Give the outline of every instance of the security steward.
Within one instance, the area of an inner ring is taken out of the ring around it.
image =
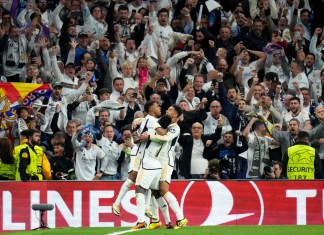
[[[309,133],[301,130],[298,134],[296,144],[290,147],[289,147],[282,159],[283,173],[288,179],[295,180],[321,179],[323,179],[323,168],[318,154],[315,148],[309,146],[310,141],[310,137]]]
[[[52,179],[51,171],[49,162],[43,150],[40,146],[40,131],[35,129],[30,129],[23,132],[22,135],[26,138],[23,138],[21,145],[15,147],[14,152],[14,158],[15,156],[17,170],[16,171],[16,180],[21,180],[25,181],[32,180],[43,180],[44,177],[47,181],[48,180]]]

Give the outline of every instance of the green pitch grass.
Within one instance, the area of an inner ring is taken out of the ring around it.
[[[24,231],[5,233],[1,233],[4,235],[17,235],[15,234],[24,235],[94,235],[105,235],[112,234],[110,235],[127,234],[135,235],[139,234],[164,235],[214,235],[252,235],[256,234],[265,235],[272,235],[276,234],[285,235],[285,234],[290,235],[306,235],[311,234],[317,235],[324,234],[324,226],[317,225],[319,226],[199,226],[187,226],[182,229],[178,230],[166,230],[164,226],[155,230],[147,230],[147,229],[135,231],[129,231],[130,228],[62,228],[50,229],[46,230],[30,231]]]

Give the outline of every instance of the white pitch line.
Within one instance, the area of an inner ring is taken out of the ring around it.
[[[117,235],[129,233],[143,230],[141,229],[137,229],[139,230],[128,230],[117,232],[106,234],[107,235]]]

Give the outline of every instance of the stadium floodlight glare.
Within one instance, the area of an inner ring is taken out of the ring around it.
[[[45,229],[49,229],[49,228],[46,223],[45,224],[44,217],[45,211],[52,210],[54,209],[54,205],[52,204],[33,204],[32,207],[33,210],[36,211],[40,211],[40,227],[33,229],[31,230]]]

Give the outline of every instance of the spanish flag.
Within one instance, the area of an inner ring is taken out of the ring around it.
[[[19,105],[25,105],[25,106],[29,105],[41,97],[50,98],[52,91],[49,84],[43,84],[21,83],[17,82],[17,83],[11,82],[13,83],[8,83],[0,83],[0,110],[1,116],[5,118],[8,121],[13,121],[16,117],[16,112],[15,112]]]

